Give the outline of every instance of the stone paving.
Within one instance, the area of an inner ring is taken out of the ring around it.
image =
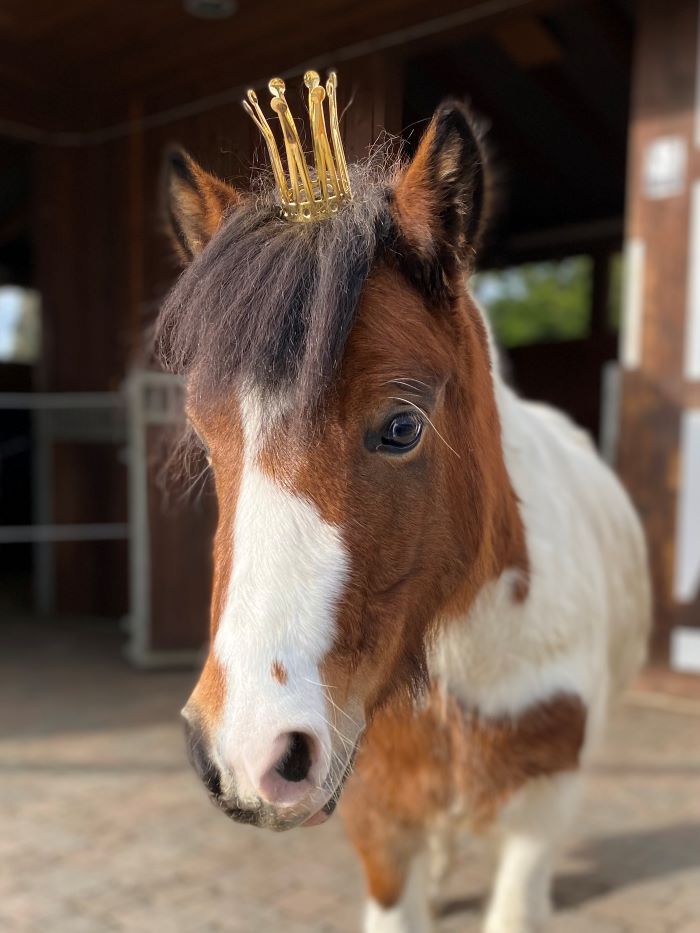
[[[121,660],[114,630],[85,625],[50,629],[1,623],[0,684],[0,931],[53,933],[208,933],[212,931],[349,933],[358,930],[362,906],[362,880],[337,818],[320,828],[275,835],[229,823],[207,801],[185,761],[178,711],[190,688],[193,673],[136,673]],[[562,933],[700,933],[700,700],[638,689],[615,711],[607,743],[590,776],[580,823],[559,864],[554,893],[561,908],[551,930]],[[475,933],[489,880],[488,864],[474,843],[464,842],[443,894],[436,933]]]

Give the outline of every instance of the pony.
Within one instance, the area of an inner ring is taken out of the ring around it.
[[[186,267],[159,312],[156,341],[163,364],[187,382],[187,419],[210,461],[218,502],[209,653],[184,713],[190,758],[216,806],[237,822],[280,831],[327,821],[339,800],[346,831],[363,864],[368,896],[365,923],[368,933],[424,933],[431,927],[431,853],[445,853],[447,836],[461,827],[497,840],[499,860],[485,921],[486,933],[532,933],[548,922],[553,855],[574,817],[583,770],[603,728],[610,699],[630,681],[644,660],[650,623],[650,596],[645,542],[638,518],[623,488],[583,432],[555,409],[521,400],[502,377],[488,321],[468,288],[491,197],[489,165],[479,127],[468,108],[453,99],[438,107],[410,162],[373,158],[349,168],[354,198],[330,218],[301,224],[284,220],[271,192],[246,193],[209,174],[181,149],[166,158],[167,207],[172,235]]]

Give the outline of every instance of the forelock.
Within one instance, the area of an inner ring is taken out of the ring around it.
[[[200,398],[213,398],[241,382],[255,385],[262,393],[292,395],[297,410],[310,408],[320,400],[339,368],[361,294],[388,222],[387,188],[398,165],[381,153],[364,163],[350,167],[354,198],[329,220],[298,224],[282,219],[270,193],[249,198],[226,216],[219,231],[181,276],[164,303],[157,323],[156,346],[164,368],[194,380]]]

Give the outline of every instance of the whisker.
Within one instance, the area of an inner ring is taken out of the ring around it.
[[[352,750],[355,746],[355,740],[354,740],[347,736],[333,723],[324,716],[323,718],[325,722],[338,736],[346,748]]]
[[[338,728],[328,721],[326,721],[328,726],[332,729],[342,742],[344,747],[346,751],[351,751],[354,747],[354,742],[342,733]]]
[[[339,739],[343,748],[344,754],[342,758],[335,749],[331,748],[327,763],[326,772],[322,782],[313,782],[314,789],[321,791],[326,790],[329,786],[333,788],[330,799],[337,801],[340,795],[340,787],[343,777],[351,762],[357,745],[357,740],[364,728],[359,724],[336,703],[330,695],[330,685],[304,677],[308,683],[321,687],[324,692],[324,697],[335,710],[350,720],[358,731],[357,737],[352,739],[343,733],[338,726],[324,715],[323,719],[324,723]],[[322,744],[316,730],[312,730],[315,737],[322,747]]]
[[[334,709],[342,715],[354,725],[356,729],[361,730],[363,729],[363,725],[359,723],[351,716],[347,712],[337,705],[330,695],[325,695],[328,701]]]
[[[332,796],[339,790],[338,786],[343,775],[347,769],[350,759],[350,755],[345,759],[341,758],[336,752],[332,752],[325,779],[320,783],[313,782],[316,790],[324,790],[331,786],[333,787]]]
[[[335,709],[349,720],[358,730],[363,728],[363,726],[355,721],[347,712],[337,705],[328,692],[325,695],[328,701]],[[309,683],[313,685],[318,686],[327,691],[335,688],[330,685],[315,681],[305,677],[304,679]]]
[[[348,748],[353,748],[355,743],[352,739],[344,734],[337,726],[332,723],[328,722],[328,724],[344,744]]]

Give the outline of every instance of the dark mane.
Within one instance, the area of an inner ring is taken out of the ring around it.
[[[293,389],[296,405],[306,408],[318,401],[332,380],[342,358],[360,296],[388,220],[387,188],[396,166],[382,150],[367,162],[350,167],[354,199],[328,220],[303,224],[280,219],[271,194],[252,196],[230,212],[211,241],[182,274],[162,306],[156,329],[156,348],[163,366],[170,371],[193,378],[198,392],[207,398],[243,379],[271,392]]]

